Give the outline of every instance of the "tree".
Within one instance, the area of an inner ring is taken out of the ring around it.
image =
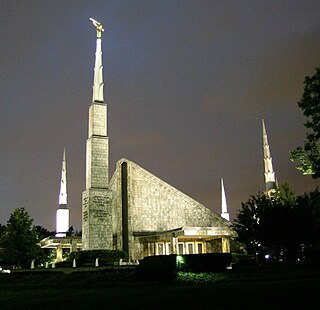
[[[53,255],[54,250],[49,248],[50,249],[46,248],[45,249],[41,248],[35,260],[35,263],[38,265],[44,264],[49,261],[51,260],[51,258]],[[42,239],[43,239],[50,236],[54,236],[55,234],[55,232],[51,231],[51,232],[45,228],[39,225],[35,225],[34,228],[37,234],[37,239],[39,243]]]
[[[271,201],[270,197],[261,193],[256,196],[250,196],[249,200],[245,203],[241,203],[242,207],[239,212],[234,222],[234,228],[238,235],[238,241],[245,244],[247,249],[248,253],[254,255],[260,252],[262,248],[261,237],[261,225],[260,221],[263,216],[264,210],[269,209],[270,207]]]
[[[27,211],[23,208],[19,208],[14,210],[9,219],[6,227],[5,232],[0,242],[0,246],[3,250],[2,253],[2,257],[9,265],[13,265],[19,267],[26,267],[30,266],[31,260],[36,258],[40,251],[40,247],[38,244],[38,238],[37,233],[33,225],[32,226],[33,221],[30,217]]]
[[[287,184],[279,187],[273,195],[259,194],[255,196],[251,196],[247,202],[243,203],[235,222],[234,227],[238,235],[238,241],[246,245],[248,253],[254,255],[260,255],[271,254],[276,260],[287,259],[295,252],[298,245],[295,238],[292,238],[294,224],[296,220],[293,216],[292,210],[296,203],[296,197]]]
[[[308,118],[304,125],[308,130],[306,134],[306,139],[303,147],[300,146],[290,152],[290,157],[292,161],[298,163],[297,169],[302,171],[306,175],[310,175],[315,179],[320,177],[320,147],[319,143],[320,139],[320,68],[316,68],[316,73],[312,77],[306,76],[304,82],[304,89],[302,97],[298,103],[299,107],[303,110],[303,114]]]
[[[255,196],[251,196],[247,202],[243,203],[241,208],[235,221],[234,227],[238,235],[238,240],[246,245],[248,253],[254,255],[259,254],[262,256],[265,254],[271,254],[276,261],[283,260],[295,260],[303,257],[302,249],[306,246],[316,246],[320,244],[320,193],[318,189],[308,194],[296,197],[286,184],[279,187],[273,195],[269,196],[262,194]]]
[[[66,233],[67,236],[74,236],[75,231],[73,227],[74,226],[70,226],[67,232]]]
[[[1,239],[4,234],[6,229],[5,225],[1,225],[0,223],[0,241],[1,243]]]
[[[52,236],[56,233],[53,232],[48,230],[42,226],[38,225],[37,224],[34,228],[37,233],[38,239],[39,241],[47,237]]]
[[[306,245],[320,245],[320,191],[317,189],[305,195],[297,197],[297,203],[299,211],[299,218],[302,219],[303,217],[303,221],[300,220],[299,226],[298,224],[296,229],[300,229],[303,233],[304,237],[302,241]]]
[[[1,242],[3,239],[5,235],[6,226],[5,228],[5,226],[0,224],[0,264],[3,264],[3,258],[4,248],[2,247]]]

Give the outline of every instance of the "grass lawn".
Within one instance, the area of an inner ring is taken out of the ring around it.
[[[314,309],[313,304],[317,301],[320,290],[320,270],[308,268],[301,265],[292,265],[288,266],[280,266],[248,267],[237,270],[230,270],[222,274],[200,275],[181,274],[175,281],[169,282],[147,281],[137,279],[133,270],[119,270],[113,271],[102,269],[90,271],[71,270],[67,273],[58,270],[52,271],[14,272],[10,274],[0,274],[0,309],[133,309],[204,309]]]

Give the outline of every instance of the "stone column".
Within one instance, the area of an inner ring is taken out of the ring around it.
[[[172,254],[176,254],[177,252],[177,239],[176,237],[172,237],[171,240],[171,252]]]
[[[230,242],[229,238],[227,238],[223,237],[222,240],[222,253],[230,253]]]
[[[70,242],[70,253],[77,251],[77,240],[75,239],[71,239]]]
[[[56,249],[56,261],[57,263],[62,261],[63,259],[62,253],[63,253],[62,249],[62,245],[60,244],[59,244]]]

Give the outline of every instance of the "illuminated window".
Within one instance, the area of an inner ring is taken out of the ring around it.
[[[185,254],[184,251],[184,243],[180,242],[179,244],[178,242],[178,250],[177,248],[178,252],[177,250],[178,253],[176,254]]]
[[[164,253],[168,255],[172,254],[171,249],[171,243],[169,242],[167,243],[166,244],[166,253]]]
[[[187,254],[194,254],[194,244],[190,242],[188,242],[187,245]]]
[[[201,243],[197,243],[197,254],[202,254],[203,252],[203,244]]]
[[[165,249],[163,241],[162,243],[156,243],[156,255],[164,255],[165,253]]]

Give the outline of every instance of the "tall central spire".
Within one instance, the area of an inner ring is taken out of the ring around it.
[[[102,55],[101,42],[102,24],[90,18],[96,28],[96,47],[94,72],[93,95],[93,101],[89,109],[89,122],[87,146],[86,169],[86,188],[108,188],[108,171],[109,165],[108,161],[109,157],[107,125],[107,106],[104,102],[103,89],[103,76]]]
[[[275,173],[274,172],[272,163],[272,159],[268,142],[264,119],[262,119],[263,135],[263,143],[264,163],[264,172],[266,187],[266,193],[269,194],[274,191],[275,191],[276,187]]]
[[[103,75],[101,38],[103,30],[102,24],[93,19],[90,19],[96,28],[96,46],[93,89],[93,100],[89,108],[88,138],[86,145],[86,189],[83,193],[82,198],[82,250],[107,249],[112,249],[113,244],[112,233],[112,209],[110,205],[112,194],[109,188],[109,182],[108,178],[109,172],[109,145],[107,129],[107,105],[104,101],[103,92]]]
[[[104,98],[103,91],[104,88],[103,77],[102,52],[102,41],[101,37],[104,30],[102,24],[91,18],[90,19],[97,30],[96,35],[97,33],[96,46],[95,60],[94,73],[93,96],[92,102],[104,102]]]

